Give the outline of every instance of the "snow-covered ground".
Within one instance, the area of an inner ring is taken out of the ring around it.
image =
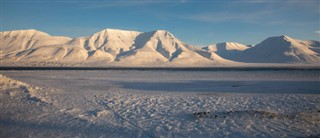
[[[320,71],[192,71],[120,71],[110,70],[108,71],[1,71],[1,81],[0,104],[1,110],[0,137],[134,137],[273,137],[320,137]],[[211,112],[206,115],[202,112]],[[193,113],[203,113],[198,115]]]

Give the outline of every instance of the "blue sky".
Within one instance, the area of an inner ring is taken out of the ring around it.
[[[35,29],[49,33],[51,35],[60,35],[72,37],[87,36],[106,28],[133,30],[144,32],[161,29],[169,31],[182,41],[197,46],[204,46],[209,44],[228,41],[239,42],[245,44],[255,44],[260,42],[269,36],[288,35],[295,38],[304,39],[320,40],[320,1],[316,0],[310,0],[298,1],[294,0],[288,1],[256,0],[252,1],[228,0],[230,1],[217,0],[207,1],[202,0],[194,1],[183,0],[179,1],[121,1],[99,1],[77,0],[73,1],[59,0],[29,0],[24,1],[10,0],[1,0],[1,31],[24,29]]]

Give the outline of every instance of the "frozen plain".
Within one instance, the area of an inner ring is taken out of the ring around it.
[[[90,71],[1,71],[1,88],[0,99],[1,112],[0,137],[7,137],[118,137],[317,137],[320,133],[320,71],[283,70],[279,71],[174,71],[130,71],[126,70]],[[193,114],[199,112],[210,112],[209,116],[195,117]]]

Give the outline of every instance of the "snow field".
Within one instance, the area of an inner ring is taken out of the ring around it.
[[[226,74],[202,72],[143,72],[113,71],[109,72],[75,71],[10,71],[2,73],[7,76],[1,76],[1,111],[0,137],[24,137],[28,136],[41,137],[168,137],[295,137],[319,136],[320,112],[320,99],[319,94],[292,94],[280,93],[276,94],[264,93],[240,93],[206,92],[152,91],[137,89],[133,87],[127,87],[113,82],[148,81],[156,83],[160,81],[174,82],[179,81],[186,81],[190,79],[221,79],[230,80],[236,74],[243,80],[249,79],[257,80],[261,79],[274,81],[285,80],[296,81],[300,80],[317,82],[317,77],[308,73],[301,73],[297,72],[288,76],[282,73],[273,72],[274,76],[264,72],[263,74],[252,72],[244,75],[237,72],[230,72]],[[199,112],[211,112],[206,116],[193,116]],[[251,76],[257,76],[258,74],[262,75],[256,78]],[[278,87],[283,89],[289,86]]]

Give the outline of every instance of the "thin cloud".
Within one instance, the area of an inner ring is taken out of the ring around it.
[[[183,3],[189,2],[186,0],[181,0],[178,2]]]
[[[151,0],[149,1],[115,1],[99,2],[95,2],[85,3],[85,5],[82,5],[83,9],[95,9],[104,8],[121,7],[127,7],[144,6],[158,4],[164,3],[167,2],[171,2],[169,1],[159,1]],[[181,3],[186,1],[180,1]]]
[[[316,31],[315,32],[318,37],[319,37],[320,37],[320,30]],[[319,38],[318,38],[318,39],[319,39]]]
[[[240,4],[247,4],[253,6],[260,7],[267,6],[276,7],[276,10],[282,11],[295,10],[299,9],[301,11],[309,11],[317,13],[320,13],[320,7],[319,9],[320,1],[318,0],[281,0],[283,1],[275,0],[251,0],[253,1],[247,0],[249,1],[236,1],[230,4],[232,4],[236,6]]]
[[[96,9],[103,8],[118,7],[136,6],[137,5],[145,4],[146,3],[136,2],[129,2],[118,1],[114,2],[95,2],[87,4],[82,8],[87,9]]]
[[[207,22],[214,23],[237,20],[238,21],[254,23],[261,20],[267,16],[271,15],[274,13],[271,11],[262,11],[258,12],[243,13],[229,12],[213,12],[196,14],[184,16],[181,18],[186,19],[197,21]]]

